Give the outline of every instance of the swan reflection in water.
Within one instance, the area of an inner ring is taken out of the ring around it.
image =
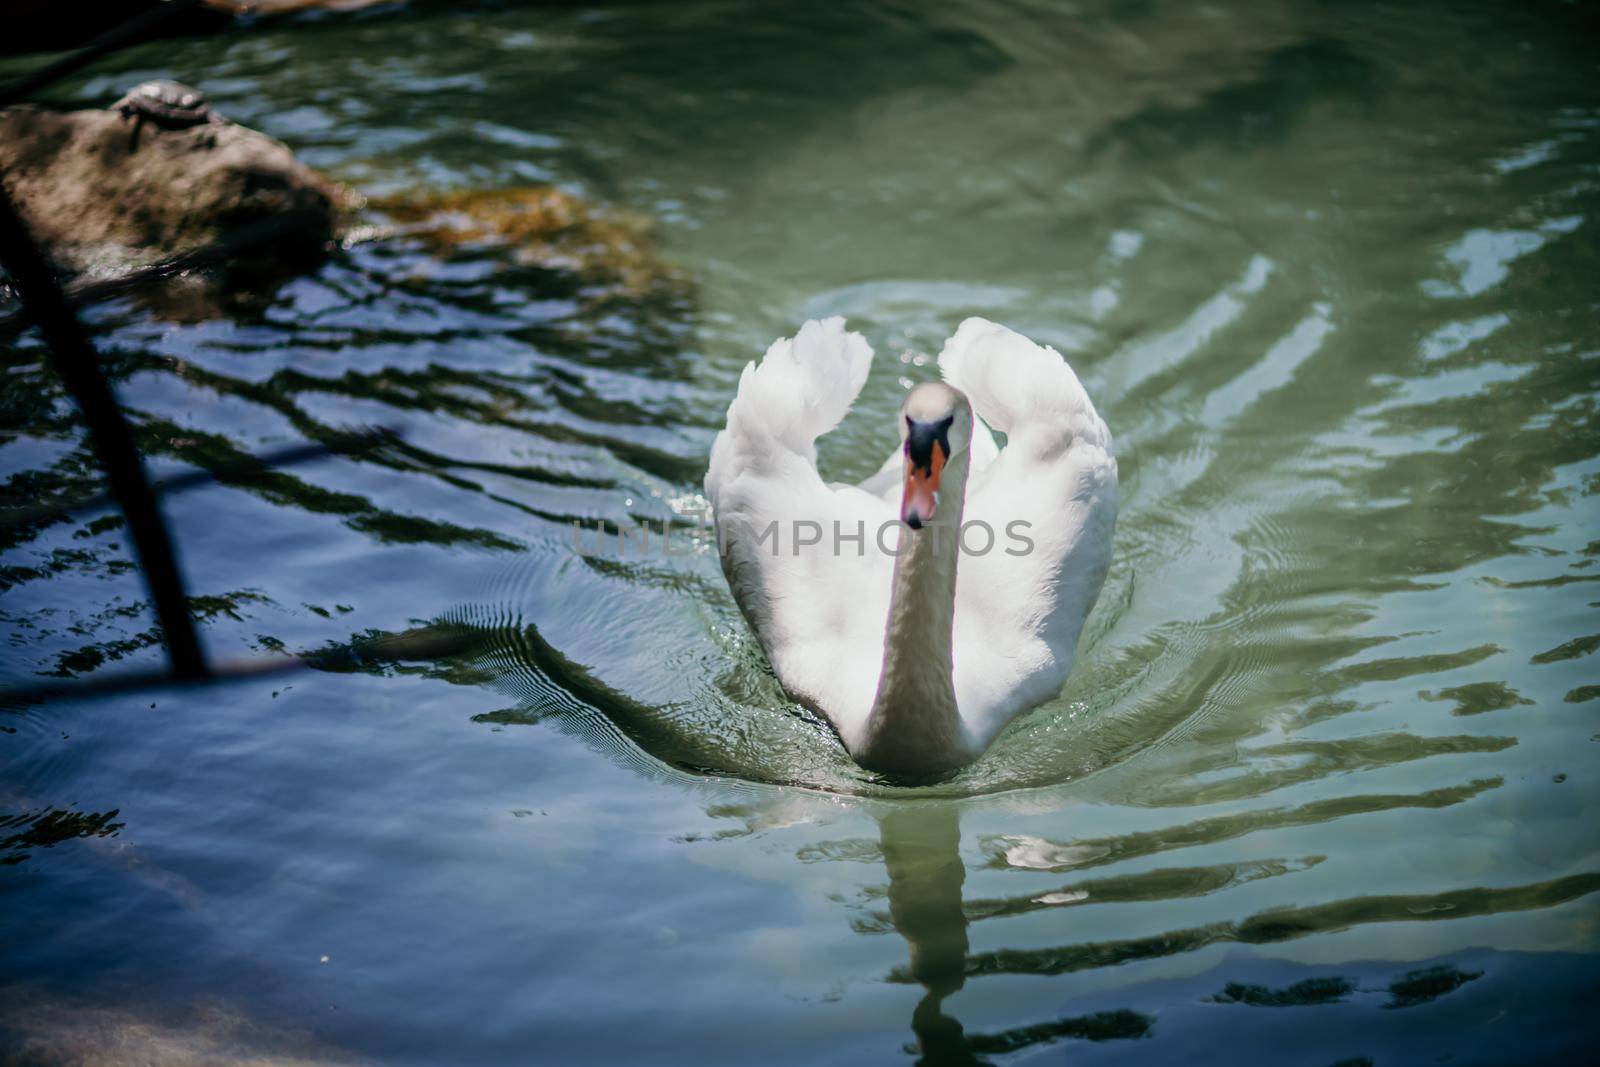
[[[1147,1036],[1153,1023],[1149,1017],[1124,1008],[1075,1017],[1067,1017],[993,1033],[968,1034],[960,1020],[945,1011],[945,1001],[964,987],[969,961],[969,908],[963,894],[965,868],[960,853],[960,808],[946,803],[915,803],[892,806],[877,816],[880,834],[879,846],[888,878],[889,921],[908,946],[909,966],[891,975],[891,980],[915,982],[925,989],[910,1018],[919,1063],[933,1067],[984,1063],[983,1054],[1003,1054],[1065,1038],[1112,1040]]]
[[[965,872],[959,851],[960,835],[958,810],[942,804],[933,806],[895,807],[879,817],[880,846],[888,878],[889,915],[896,931],[906,940],[909,950],[909,975],[926,989],[910,1020],[924,1063],[932,1065],[978,1063],[968,1047],[962,1024],[944,1011],[943,1000],[963,988],[968,947],[967,926],[962,894]]]

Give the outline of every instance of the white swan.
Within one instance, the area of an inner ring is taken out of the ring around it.
[[[975,760],[1014,717],[1057,694],[1071,669],[1081,629],[1107,572],[1116,509],[1117,473],[1110,434],[1071,368],[1055,351],[981,318],[966,319],[938,358],[945,383],[918,384],[907,395],[899,422],[901,444],[873,477],[857,486],[823,483],[816,466],[815,440],[842,421],[867,377],[873,350],[836,318],[807,322],[793,339],[775,341],[759,364],[746,365],[704,479],[730,589],[788,693],[830,719],[854,760],[869,769],[911,778],[941,775]],[[985,424],[1008,435],[1000,450]]]

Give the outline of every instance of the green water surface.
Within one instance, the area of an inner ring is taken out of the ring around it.
[[[174,495],[166,508],[211,654],[229,660],[351,646],[299,675],[0,707],[0,1062],[100,1062],[155,1041],[172,1062],[584,1063],[1424,1063],[1576,1062],[1592,1045],[1600,966],[1600,328],[1600,85],[1595,15],[1583,4],[1174,3],[686,3],[608,5],[415,4],[139,46],[56,89],[58,101],[101,105],[144,76],[176,76],[364,194],[556,184],[607,209],[650,217],[671,286],[629,295],[483,242],[445,252],[409,237],[354,242],[257,313],[176,322],[124,300],[88,314],[155,473],[210,467],[359,424],[399,426],[404,444]],[[953,782],[916,791],[875,783],[775,683],[694,523],[707,453],[744,363],[808,317],[843,313],[879,353],[856,413],[821,446],[825,475],[863,478],[889,449],[899,399],[965,315],[1002,321],[1067,354],[1115,433],[1123,489],[1114,563],[1067,687]],[[90,513],[2,534],[4,681],[97,680],[160,663],[158,639],[118,521]],[[0,477],[11,506],[95,491],[99,473],[35,336],[9,329],[0,384]],[[573,525],[673,524],[676,554],[573,544]],[[370,640],[421,627],[468,636],[456,655],[397,660]]]

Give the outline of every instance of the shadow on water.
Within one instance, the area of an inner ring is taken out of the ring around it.
[[[1093,153],[1117,147],[1145,156],[1184,151],[1206,143],[1217,143],[1235,151],[1245,151],[1286,138],[1295,124],[1305,119],[1309,107],[1335,100],[1371,101],[1376,93],[1376,66],[1339,40],[1315,39],[1283,46],[1266,55],[1254,75],[1204,93],[1199,100],[1180,107],[1156,102],[1108,126],[1089,140],[1085,150]]]

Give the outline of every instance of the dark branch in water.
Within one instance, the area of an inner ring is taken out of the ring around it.
[[[97,353],[74,315],[44,255],[32,239],[6,191],[0,187],[0,264],[4,265],[30,316],[38,323],[56,371],[84,415],[94,450],[107,475],[111,492],[123,510],[160,624],[175,677],[199,679],[207,675],[204,658],[187,607],[187,600],[170,539],[144,470],[132,432],[102,371]]]
[[[60,699],[79,699],[95,696],[130,693],[172,686],[186,686],[272,675],[296,671],[310,665],[297,657],[288,656],[276,659],[244,660],[210,665],[204,676],[178,677],[161,667],[113,673],[85,680],[54,682],[41,685],[0,690],[0,705],[13,708]]]

